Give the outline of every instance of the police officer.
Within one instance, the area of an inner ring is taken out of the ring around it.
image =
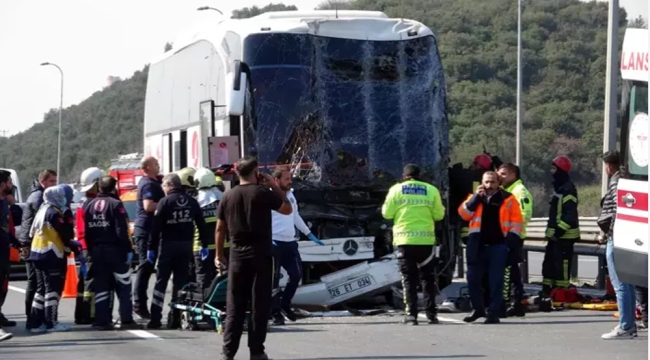
[[[147,260],[153,264],[158,256],[158,262],[156,270],[157,277],[154,289],[151,308],[151,319],[146,327],[150,329],[156,329],[161,327],[162,310],[168,281],[173,272],[173,282],[172,301],[174,301],[180,288],[187,283],[190,267],[193,261],[193,253],[192,248],[194,236],[194,226],[198,227],[202,246],[200,253],[202,260],[207,259],[209,253],[208,246],[210,240],[200,206],[196,200],[184,191],[179,175],[173,173],[163,177],[163,189],[166,195],[158,204],[154,215],[148,247]],[[166,326],[173,328],[177,326],[177,319],[171,319]]]
[[[533,200],[532,196],[523,183],[521,176],[519,167],[511,163],[505,163],[500,166],[498,172],[501,181],[502,187],[505,191],[512,194],[517,200],[520,206],[523,220],[523,226],[521,234],[521,242],[517,244],[509,244],[515,247],[509,249],[508,264],[506,268],[504,283],[504,299],[506,307],[510,303],[511,283],[514,290],[514,303],[506,311],[506,316],[525,316],[525,307],[522,302],[524,293],[523,282],[519,265],[523,261],[522,254],[522,250],[526,235],[526,228],[528,223],[532,217],[533,211]]]
[[[445,209],[438,189],[434,186],[420,180],[420,168],[412,163],[404,166],[402,182],[391,187],[382,208],[382,214],[384,218],[393,220],[393,243],[397,248],[397,255],[402,276],[404,300],[406,312],[406,316],[402,322],[405,324],[418,325],[418,299],[417,295],[418,279],[421,279],[424,296],[426,315],[430,324],[438,323],[437,313],[435,275],[435,270],[437,258],[436,251],[435,222],[443,219],[445,215]]]
[[[558,156],[553,161],[551,171],[552,171],[554,192],[550,202],[549,216],[545,236],[547,240],[544,259],[542,264],[543,286],[542,295],[548,298],[553,288],[568,288],[570,284],[570,276],[575,242],[580,239],[580,233],[578,213],[578,199],[577,190],[569,175],[572,165],[570,159],[565,156]]]
[[[217,188],[217,182],[214,173],[210,170],[206,168],[199,168],[194,175],[194,182],[198,191],[196,198],[202,211],[202,215],[205,221],[206,229],[209,237],[214,238],[216,226],[216,212],[219,204],[224,194]],[[194,234],[194,256],[196,276],[196,281],[204,292],[207,288],[208,289],[213,279],[217,275],[217,270],[214,262],[216,250],[213,242],[208,245],[209,254],[204,260],[201,254],[203,246],[201,241],[199,228],[196,226]]]
[[[111,322],[110,301],[112,284],[115,283],[115,288],[119,298],[120,308],[121,329],[133,329],[139,327],[133,320],[131,297],[132,293],[130,264],[133,256],[131,243],[128,233],[128,223],[126,210],[117,196],[116,189],[117,180],[109,176],[103,176],[98,183],[98,196],[83,205],[84,214],[85,234],[86,246],[93,260],[94,275],[93,284],[95,292],[95,322],[92,327],[102,330],[110,330],[114,328]]]

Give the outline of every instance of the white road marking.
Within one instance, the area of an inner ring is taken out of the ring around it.
[[[438,316],[438,320],[442,322],[447,322],[461,324],[468,324],[464,322],[464,321],[451,318],[443,317]],[[427,319],[426,315],[424,314],[418,314],[418,318],[423,319]]]
[[[152,339],[163,340],[159,337],[149,332],[142,330],[126,330],[130,333],[141,338],[148,339]],[[10,285],[9,284],[8,289],[24,294],[27,292],[25,291],[27,290]]]
[[[146,339],[151,339],[162,340],[161,338],[149,332],[142,330],[126,330],[130,333],[139,337]]]
[[[8,289],[24,294],[26,293],[26,290],[24,289],[9,285],[8,288]]]

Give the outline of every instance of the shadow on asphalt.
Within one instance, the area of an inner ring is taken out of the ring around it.
[[[504,321],[500,324],[511,325],[559,325],[557,324],[566,325],[576,324],[599,323],[611,323],[612,321],[611,319],[593,320],[574,320],[568,319],[565,321],[538,321],[516,322],[510,322]]]
[[[395,321],[377,321],[355,322],[321,322],[305,323],[301,323],[300,326],[319,326],[342,325],[392,325],[404,327],[405,325],[401,324],[398,319]],[[441,324],[431,325],[425,323],[427,322],[420,322],[418,326],[436,326],[461,325],[467,325],[463,323],[441,321]]]
[[[283,332],[289,333],[310,332],[321,332],[326,330],[312,329],[306,329],[290,327],[271,327],[268,331],[268,333],[285,333]],[[307,324],[300,324],[300,326],[309,325]]]
[[[400,355],[396,355],[394,356],[357,356],[335,357],[325,357],[303,358],[299,358],[285,359],[288,360],[358,360],[367,359],[385,360],[396,359],[394,360],[403,359],[443,359],[466,358],[478,358],[487,357],[484,355],[434,355],[436,356],[428,355],[410,355],[406,356]]]

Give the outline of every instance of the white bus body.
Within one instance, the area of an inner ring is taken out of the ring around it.
[[[618,207],[613,236],[615,264],[617,275],[623,282],[639,286],[648,287],[648,231],[648,158],[650,149],[648,145],[648,78],[649,74],[648,29],[626,29],[621,59],[621,74],[624,81],[623,106],[625,113],[621,123],[621,153],[629,175],[624,179],[620,179],[618,185]]]

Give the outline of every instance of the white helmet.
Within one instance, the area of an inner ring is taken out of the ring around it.
[[[194,177],[195,185],[197,189],[203,189],[210,188],[217,185],[217,183],[214,172],[209,169],[205,168],[200,168],[195,172]]]
[[[105,175],[105,172],[97,167],[91,167],[84,170],[81,174],[80,179],[81,187],[80,191],[84,193],[90,190],[95,185],[99,178]]]

